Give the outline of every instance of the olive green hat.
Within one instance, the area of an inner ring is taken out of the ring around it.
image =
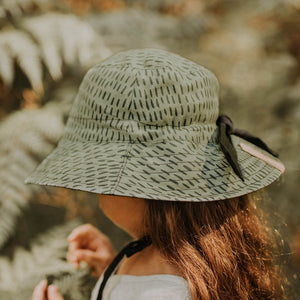
[[[230,143],[234,152],[233,159],[242,173],[238,174],[220,141],[220,126],[216,123],[219,116],[218,105],[219,84],[214,74],[202,66],[180,56],[166,51],[154,49],[139,49],[122,52],[112,56],[89,70],[82,81],[67,122],[64,133],[57,146],[24,182],[62,187],[96,193],[175,201],[206,201],[230,198],[255,191],[268,185],[278,178],[284,170],[282,163],[271,153],[239,136],[232,134],[227,130],[224,135]]]

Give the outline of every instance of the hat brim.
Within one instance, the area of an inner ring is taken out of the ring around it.
[[[268,162],[242,149],[241,142],[273,161],[280,163],[280,161],[261,149],[236,136],[231,136],[238,155],[238,160],[245,178],[244,182],[236,175],[226,160],[218,144],[212,143],[205,145],[198,145],[190,142],[176,141],[143,143],[117,142],[100,143],[72,141],[63,138],[58,145],[27,179],[24,183],[32,183],[73,189],[101,194],[119,195],[150,199],[177,201],[206,201],[226,199],[246,194],[260,189],[268,185],[277,179],[283,171]]]

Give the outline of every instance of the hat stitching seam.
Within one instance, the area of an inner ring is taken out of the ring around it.
[[[135,87],[137,83],[137,75],[138,71],[136,71],[135,76],[135,78],[132,84],[131,85],[132,87],[130,92],[131,94],[131,98],[129,102],[129,106],[127,107],[131,107],[132,103],[133,103],[134,91]],[[133,115],[131,111],[129,111],[129,113],[128,117],[129,119],[131,114],[133,118]],[[129,126],[129,128],[133,129],[132,126]],[[131,120],[126,120],[129,121],[133,121],[133,119],[130,119]],[[129,135],[129,137],[131,141],[131,137]],[[120,121],[122,121],[121,119]]]
[[[140,141],[128,140],[121,140],[123,141],[117,140],[102,140],[100,143],[97,141],[76,140],[68,139],[66,136],[64,139],[59,142],[62,143],[62,142],[69,143],[83,143],[81,142],[89,143],[93,143],[96,145],[106,144],[115,143],[120,143],[127,142],[131,143],[138,142],[134,144],[140,145],[146,147],[146,145],[147,141],[139,142]],[[163,139],[161,140],[154,140],[156,141],[150,140],[151,144],[156,144],[166,143],[166,141],[177,141],[179,142],[183,140],[181,139],[173,139],[165,140],[167,139]],[[204,146],[207,147],[213,147],[217,149],[221,148],[220,147],[216,142],[212,140],[208,140],[206,145]],[[186,152],[179,152],[175,154],[182,154],[186,155]],[[246,153],[249,154],[249,153],[245,151],[242,149],[240,150],[243,150],[242,153]],[[158,157],[153,155],[151,156],[148,157]],[[240,146],[239,145],[238,141],[236,146]],[[237,139],[241,139],[242,138],[236,137]],[[191,155],[195,155],[192,153],[188,154]],[[195,142],[194,142],[194,144],[199,144]],[[250,156],[253,157],[253,155]]]
[[[128,157],[131,151],[132,145],[130,142],[127,146],[126,151],[124,155],[122,155],[123,159],[122,163],[121,161],[121,166],[119,172],[117,176],[116,182],[111,192],[114,193],[119,184],[120,181],[122,176],[123,171],[125,168],[126,164],[128,160]]]
[[[183,188],[177,189],[173,189],[174,192],[176,192],[184,190],[195,191],[199,190],[203,190],[203,187],[196,187],[198,188],[190,189],[181,189]],[[277,177],[279,177],[275,174],[272,174],[275,172],[273,172],[266,178],[271,179],[271,181],[268,185],[273,182],[272,180],[274,177],[274,175]],[[256,184],[255,182],[251,183],[250,182],[250,187],[255,188],[260,185],[260,183]],[[238,191],[236,188],[231,191],[226,190],[228,194],[233,194]],[[212,193],[210,197],[221,194],[219,192],[215,191],[215,193]],[[239,183],[238,187],[240,188],[244,188],[246,186],[244,185],[240,185]],[[55,183],[49,184],[49,183],[45,185],[54,185],[55,187]],[[152,181],[147,181],[152,183],[154,182]],[[240,181],[237,181],[233,183],[237,183]],[[220,187],[221,185],[217,186],[214,187]],[[40,182],[42,182],[43,181],[37,180]],[[279,173],[281,172],[277,170]],[[247,186],[249,187],[249,183]],[[144,180],[143,182],[145,182]],[[262,187],[264,187],[263,185]]]
[[[255,172],[252,173],[252,176],[254,176],[262,171],[266,166],[267,165],[267,167],[271,167],[273,172],[268,174],[272,174],[276,170],[280,172],[279,170],[269,165],[265,163],[262,167]],[[172,177],[172,180],[168,179],[169,180],[160,180],[160,182],[165,182],[174,181],[178,182],[179,181],[183,181],[180,179],[173,179]],[[171,171],[167,173],[170,174],[179,174],[184,172],[176,171]],[[230,180],[230,183],[239,183],[240,181],[238,177],[237,176],[237,180]],[[226,176],[235,175],[234,171],[223,174]],[[155,172],[157,173],[152,172],[150,175],[158,175],[162,173],[160,172]],[[141,179],[140,179],[141,181],[146,182],[152,182],[151,180]],[[195,178],[190,178],[187,180],[199,180],[199,178]],[[206,179],[213,179],[212,175],[211,177],[206,178],[202,177],[201,178],[205,180]],[[213,176],[216,178],[222,178],[225,176],[221,175],[223,176]],[[131,178],[131,177],[125,174],[123,174],[124,177]],[[143,172],[137,170],[136,171],[136,172],[141,173]],[[198,171],[199,173],[199,170],[193,170],[194,172]],[[228,164],[228,168],[230,167]],[[218,186],[220,185],[215,185]]]
[[[106,65],[102,65],[100,68],[100,66],[96,69],[107,68],[112,69],[114,68],[118,69],[123,68],[135,70],[150,70],[167,69],[173,70],[173,67],[171,66],[158,66],[151,68],[138,67],[130,65],[131,64],[108,64]]]
[[[209,126],[213,126],[217,127],[215,123],[203,123],[205,124],[192,123],[188,125],[179,126],[167,125],[163,125],[149,124],[139,121],[139,122],[133,119],[120,119],[114,116],[116,118],[106,119],[104,120],[107,121],[115,120],[124,121],[133,121],[138,124],[140,124],[144,126],[148,126],[158,128],[156,129],[165,127],[170,128],[183,128],[187,127],[187,129],[190,129],[189,126],[194,125],[196,125],[200,127]],[[88,120],[98,122],[101,121],[96,119],[91,118],[70,116],[69,118],[71,119],[80,120]],[[109,114],[102,113],[104,115],[111,116],[113,115],[107,115]]]
[[[176,141],[180,142],[182,141],[198,144],[198,142],[189,141],[189,139],[185,138],[175,138],[177,139],[171,138],[166,138],[158,140],[147,140],[142,141],[138,139],[132,140],[134,139],[124,140],[103,140],[99,141],[95,140],[91,141],[92,140],[86,140],[80,139],[80,141],[77,137],[77,140],[68,139],[69,142],[87,143],[91,143],[92,142],[98,145],[101,145],[102,143],[103,142],[108,144],[111,143],[122,143],[126,142],[136,144],[141,145],[144,143],[148,143],[150,142],[151,144],[155,143],[159,144],[161,143],[165,143],[171,141]],[[207,141],[206,147],[207,145],[212,146],[216,146],[217,144],[213,141]]]
[[[123,154],[123,161],[121,167],[117,176],[116,182],[114,187],[112,189],[112,193],[114,193],[119,184],[124,169],[128,160],[129,154],[130,154],[133,143],[133,140],[130,140],[130,144],[129,142],[127,145],[126,151],[124,156]],[[131,91],[130,90],[131,95],[130,104],[132,103],[133,97],[133,93],[134,85],[136,84],[137,80],[137,71],[135,75],[135,80],[133,81]]]
[[[195,169],[184,171],[184,172],[176,170],[177,171],[168,171],[168,174],[174,174],[181,173],[194,172],[198,171],[199,173],[199,168],[195,168]],[[262,162],[263,164],[260,169],[259,169],[255,172],[251,172],[252,176],[254,174],[256,174],[266,167],[266,164],[269,168],[270,167],[273,169],[277,169],[268,164],[263,161]],[[153,175],[158,174],[158,175],[162,173],[160,172],[151,172],[151,176],[153,173]],[[224,175],[234,174],[233,171],[231,172],[232,171],[228,172]],[[135,170],[135,172],[139,173],[143,173],[141,171],[137,170]],[[188,180],[198,180],[198,178],[192,178]],[[225,167],[227,168],[228,167],[229,171],[230,169],[230,165],[228,164],[229,165]],[[214,176],[217,177],[223,177],[221,176]],[[247,161],[249,160],[248,158]],[[244,159],[243,162],[245,161]],[[254,164],[250,165],[251,166]]]
[[[193,69],[194,65],[190,68],[186,69],[187,68],[177,68],[174,70],[174,66],[156,66],[152,68],[146,67],[141,67],[133,66],[130,64],[107,64],[105,65],[99,65],[90,70],[90,71],[94,70],[98,70],[102,68],[114,69],[122,69],[120,68],[126,69],[139,70],[141,71],[146,70],[144,71],[151,70],[161,70],[168,69],[172,71],[175,71],[176,69],[177,74],[183,78],[182,73],[182,71],[185,72],[190,75],[197,77],[195,73],[196,72],[206,72],[210,73],[217,81],[217,79],[213,72],[206,68],[202,66],[202,70],[200,71]]]
[[[217,192],[208,197],[205,199],[211,201],[216,200],[227,199],[225,198],[219,198],[221,197],[216,198],[215,196],[220,196],[220,192],[214,191]],[[174,190],[176,191],[172,191],[170,194],[174,195],[172,196],[164,196],[164,199],[167,199],[173,200],[179,199],[177,194],[178,190]],[[239,195],[246,194],[243,192],[240,193],[236,188],[235,190],[229,191],[227,191],[227,195]],[[200,199],[195,200],[195,196],[193,196],[189,193],[187,193],[187,194],[189,198],[185,198],[185,201],[189,200],[190,201],[199,201]],[[250,192],[256,190],[258,186],[254,183],[250,185]],[[270,185],[275,180],[273,175],[270,179],[272,180],[265,185],[265,186]],[[63,186],[61,185],[57,185],[54,183],[44,183],[45,185],[56,186]],[[149,196],[153,197],[153,193],[149,193],[144,195]],[[156,197],[158,196],[154,194],[155,199],[159,199]],[[95,190],[91,190],[89,191],[96,192]],[[276,176],[278,181],[278,173]],[[199,193],[198,194],[200,196],[204,196]],[[258,189],[265,187],[263,186]],[[174,196],[176,198],[174,199],[173,198]],[[38,182],[42,183],[41,181]],[[165,189],[162,190],[166,191]],[[205,201],[204,198],[203,201]]]

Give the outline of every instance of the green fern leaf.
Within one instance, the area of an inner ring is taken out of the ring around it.
[[[41,188],[36,185],[25,185],[24,180],[42,159],[52,150],[62,133],[64,125],[62,113],[56,105],[46,105],[43,109],[34,111],[20,111],[11,115],[1,123],[0,130],[0,138],[1,142],[0,147],[0,222],[0,248],[14,231],[17,218],[22,212],[22,209],[28,205],[28,201],[35,191]]]
[[[11,57],[7,48],[4,42],[1,38],[1,33],[0,35],[0,76],[6,86],[11,86],[14,76],[14,63],[12,57]]]
[[[63,62],[70,66],[78,63],[82,66],[87,67],[111,55],[111,51],[106,47],[96,32],[90,26],[73,15],[54,13],[48,13],[44,15],[26,19],[23,23],[23,27],[31,33],[37,41],[40,46],[43,59],[53,79],[58,81],[62,76],[62,68]]]
[[[39,50],[33,41],[29,36],[21,31],[17,30],[8,30],[0,33],[0,64],[1,68],[0,74],[6,84],[10,85],[12,82],[14,73],[13,72],[13,62],[15,61],[17,63],[28,78],[34,90],[40,93],[43,91],[42,77],[42,69]]]
[[[67,237],[72,230],[80,224],[79,220],[74,220],[66,224],[54,227],[36,238],[31,244],[30,251],[20,247],[15,250],[12,256],[12,260],[4,256],[0,257],[0,293],[1,299],[30,299],[33,290],[37,283],[42,279],[50,276],[54,279],[54,283],[60,287],[61,292],[65,295],[72,296],[71,299],[87,299],[95,282],[88,274],[88,270],[75,271],[71,265],[65,260],[67,249]]]
[[[21,17],[24,13],[26,13],[34,11],[38,8],[43,11],[47,11],[52,8],[57,8],[61,7],[63,8],[66,6],[61,2],[63,1],[51,0],[2,0],[1,3],[4,13],[8,14],[16,19]]]

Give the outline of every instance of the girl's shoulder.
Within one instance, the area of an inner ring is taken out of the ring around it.
[[[183,278],[175,275],[161,274],[140,276],[130,275],[117,275],[117,274],[110,277],[107,283],[104,291],[103,300],[148,300],[152,299],[163,300],[190,300],[191,298],[187,281]],[[102,280],[102,275],[98,281],[94,289],[91,300],[97,299],[97,293]]]

